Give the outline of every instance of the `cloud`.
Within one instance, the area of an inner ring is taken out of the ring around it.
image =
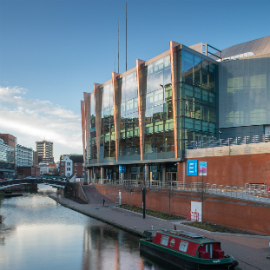
[[[17,137],[17,142],[22,145],[35,149],[35,141],[37,141],[45,139],[54,142],[54,152],[55,160],[58,160],[61,154],[76,153],[82,153],[81,134],[81,122],[80,115],[76,114],[72,111],[66,109],[47,100],[32,100],[27,98],[27,90],[19,87],[0,87],[0,133],[9,133]]]

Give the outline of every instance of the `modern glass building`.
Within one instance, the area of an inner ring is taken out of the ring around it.
[[[15,147],[13,147],[9,145],[1,138],[0,139],[0,179],[8,178],[12,178],[14,177],[15,169]],[[11,136],[14,138],[16,137]]]
[[[269,104],[270,100],[270,35],[259,39],[232,46],[222,51],[222,60],[219,64],[219,93],[220,98],[219,105],[219,122],[222,138],[250,136],[266,134],[270,136],[270,108]]]
[[[85,161],[85,166],[88,170],[90,179],[130,179],[138,181],[146,180],[155,181],[160,184],[176,179],[177,164],[185,159],[185,146],[187,141],[215,137],[219,129],[217,107],[218,109],[218,67],[219,63],[212,58],[191,48],[171,41],[169,50],[158,56],[148,61],[136,60],[136,67],[122,74],[112,73],[112,79],[102,84],[95,84],[91,93],[84,93],[84,99],[81,103],[83,145]]]

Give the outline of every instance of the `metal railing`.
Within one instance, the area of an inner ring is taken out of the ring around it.
[[[255,143],[265,143],[270,142],[270,135],[256,135],[252,136],[249,136],[239,137],[224,139],[219,139],[205,138],[204,140],[196,141],[190,141],[186,142],[186,149],[193,149],[206,148],[219,147],[235,145],[239,145]]]
[[[117,186],[122,186],[128,188],[140,188],[145,187],[149,189],[166,190],[181,191],[188,192],[192,192],[216,195],[217,196],[227,197],[237,199],[267,203],[270,203],[270,186],[263,184],[246,184],[245,186],[223,185],[219,185],[215,184],[198,182],[188,183],[180,182],[176,181],[164,182],[156,180],[149,181],[137,180],[119,180],[101,179],[92,180],[92,183],[101,184],[105,184]]]

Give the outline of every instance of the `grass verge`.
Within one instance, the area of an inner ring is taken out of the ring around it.
[[[167,220],[184,219],[183,217],[166,213],[156,211],[152,210],[146,209],[146,215],[148,215],[156,217]],[[142,213],[142,208],[135,206],[123,204],[119,207],[121,208],[129,210],[134,212],[141,213]]]
[[[256,234],[243,230],[234,228],[230,228],[225,226],[215,224],[206,222],[183,222],[182,224],[206,230],[213,232],[229,233],[242,234]]]

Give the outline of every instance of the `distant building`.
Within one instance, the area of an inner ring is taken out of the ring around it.
[[[38,154],[38,162],[45,162],[54,163],[53,150],[53,142],[50,142],[45,140],[43,141],[37,141],[36,144],[36,150]]]
[[[15,147],[12,146],[7,143],[1,136],[0,141],[0,179],[9,178],[13,178],[15,173]],[[9,135],[13,137],[5,137],[6,138],[15,138],[16,141],[16,137]]]
[[[33,165],[33,152],[32,148],[30,148],[23,146],[19,144],[17,144],[17,150],[16,148],[17,156],[17,161],[16,163],[18,167],[32,167]]]
[[[40,176],[40,167],[34,166],[30,167],[17,167],[18,178],[24,178],[28,176]]]
[[[49,174],[50,175],[54,175],[55,170],[56,168],[55,163],[44,162],[40,162],[42,163],[39,163],[40,169],[40,175]]]
[[[83,178],[85,175],[85,171],[83,159],[83,155],[61,155],[60,158],[60,162],[59,175],[61,176],[70,177],[74,176],[75,173],[77,178]]]
[[[14,136],[10,134],[0,134],[0,138],[1,138],[10,146],[15,148],[17,143],[17,138]]]
[[[33,149],[33,166],[38,166],[38,155],[37,151],[34,151]]]

